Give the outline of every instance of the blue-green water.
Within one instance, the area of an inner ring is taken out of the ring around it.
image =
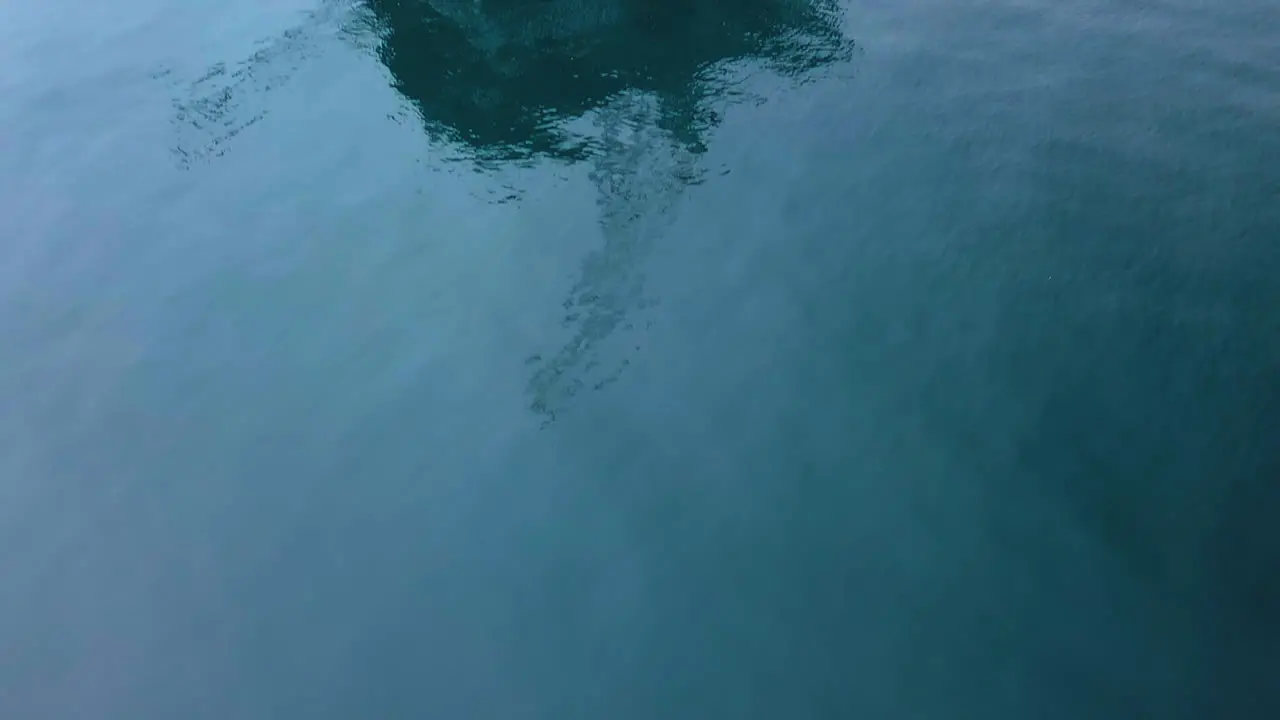
[[[1267,718],[1280,693],[1280,191],[1280,7],[1269,0],[853,1],[495,0],[230,0],[16,3],[0,2],[0,717],[17,719],[548,718]]]

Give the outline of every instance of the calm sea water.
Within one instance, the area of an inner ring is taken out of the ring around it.
[[[1270,0],[699,1],[649,0],[126,0],[0,1],[0,716],[17,720],[849,718],[1270,718],[1280,695],[1280,140],[1280,6]]]

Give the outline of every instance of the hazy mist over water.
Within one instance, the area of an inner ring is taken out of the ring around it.
[[[617,718],[1272,718],[1280,697],[1280,172],[1280,6],[1273,2],[829,0],[341,0],[17,3],[0,1],[0,717],[28,719]]]

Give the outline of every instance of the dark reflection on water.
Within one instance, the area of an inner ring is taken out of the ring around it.
[[[799,83],[852,58],[853,44],[840,32],[840,11],[834,0],[745,0],[733,3],[636,0],[518,2],[514,0],[364,0],[360,2],[325,2],[302,24],[270,42],[234,69],[219,64],[185,89],[176,105],[176,121],[185,138],[174,150],[183,165],[224,154],[233,138],[266,116],[268,92],[287,82],[295,69],[334,36],[371,51],[389,71],[393,83],[435,144],[471,166],[492,171],[510,164],[587,163],[596,189],[603,245],[587,257],[563,305],[570,338],[560,349],[528,356],[530,408],[550,421],[582,390],[604,388],[629,364],[626,351],[603,347],[606,339],[636,351],[635,337],[649,322],[636,314],[655,301],[645,291],[641,266],[653,242],[663,234],[685,187],[705,176],[699,161],[718,118],[717,106],[741,98],[734,66],[745,59]]]
[[[829,0],[749,0],[734,3],[615,0],[604,2],[561,0],[538,2],[451,0],[413,1],[367,0],[383,40],[377,54],[394,76],[397,89],[414,103],[431,133],[461,141],[481,159],[516,160],[542,155],[578,161],[590,155],[590,141],[568,131],[563,122],[608,106],[620,92],[653,93],[659,103],[650,120],[689,148],[699,148],[714,115],[703,101],[725,89],[714,82],[714,65],[742,58],[760,58],[781,72],[797,76],[848,55],[848,46],[840,34],[835,5]]]

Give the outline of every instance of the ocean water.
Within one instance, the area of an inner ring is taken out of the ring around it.
[[[934,718],[1271,718],[1280,703],[1280,9],[1272,0],[971,0],[647,0],[122,0],[0,1],[0,717],[27,720]]]

